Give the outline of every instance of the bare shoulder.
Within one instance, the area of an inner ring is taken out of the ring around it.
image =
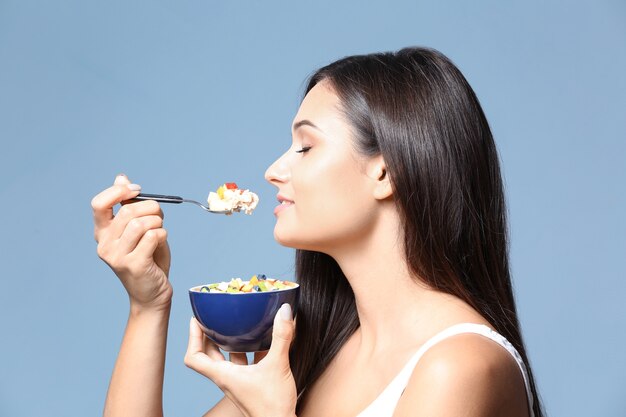
[[[528,417],[526,394],[523,378],[516,362],[506,350],[496,343],[482,336],[474,334],[460,334],[440,342],[429,349],[419,361],[399,402],[394,416],[438,415],[442,417],[453,416],[482,417],[491,417],[506,415],[512,417]]]

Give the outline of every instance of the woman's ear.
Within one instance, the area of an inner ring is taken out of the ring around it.
[[[389,178],[389,174],[387,172],[386,165],[381,154],[371,160],[368,164],[368,177],[372,180],[373,188],[373,195],[376,199],[381,200],[388,198],[392,195],[393,192]]]

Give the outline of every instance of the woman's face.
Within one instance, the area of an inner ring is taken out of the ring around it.
[[[322,81],[315,86],[305,97],[293,122],[291,147],[266,170],[265,178],[278,188],[279,205],[275,209],[277,221],[273,235],[279,243],[286,246],[329,253],[344,246],[359,241],[369,230],[375,218],[375,200],[372,195],[373,180],[367,174],[369,160],[356,152],[350,127],[340,112],[340,101],[327,82]]]

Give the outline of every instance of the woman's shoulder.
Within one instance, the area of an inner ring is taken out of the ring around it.
[[[526,394],[524,380],[517,363],[508,351],[494,341],[476,334],[462,333],[448,338],[437,343],[425,352],[416,365],[396,409],[395,416],[418,415],[456,416],[460,415],[482,417],[506,415],[512,417],[527,417]]]

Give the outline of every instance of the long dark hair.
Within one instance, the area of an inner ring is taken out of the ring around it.
[[[497,151],[489,126],[475,93],[456,66],[440,52],[425,48],[406,48],[397,52],[346,57],[320,69],[311,76],[306,92],[322,81],[328,81],[340,99],[343,113],[354,131],[356,150],[366,156],[382,155],[394,192],[394,199],[403,222],[406,261],[417,278],[433,288],[460,298],[477,310],[518,350],[528,369],[533,396],[535,416],[542,417],[543,413],[522,339],[513,294],[508,261],[508,236],[505,201]],[[296,335],[291,350],[291,363],[299,394],[317,379],[359,324],[353,292],[345,276],[333,258],[320,252],[296,250],[296,274],[301,287],[301,301],[298,311]]]

